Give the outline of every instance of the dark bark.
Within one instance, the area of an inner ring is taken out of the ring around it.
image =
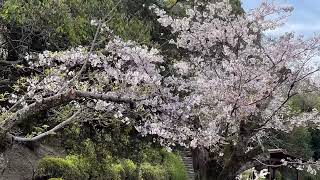
[[[241,157],[237,157],[236,155],[232,155],[232,157],[230,157],[229,161],[224,163],[223,165],[220,165],[217,160],[211,159],[209,158],[209,154],[207,150],[204,148],[198,148],[194,150],[193,151],[193,158],[194,166],[196,174],[196,180],[234,180],[238,174],[237,174],[239,170],[241,167],[241,162],[243,162],[243,158]]]
[[[240,130],[237,141],[237,145],[229,145],[225,146],[225,153],[224,157],[218,160],[216,158],[218,157],[210,157],[210,153],[203,147],[199,147],[193,150],[193,158],[195,171],[197,175],[197,180],[234,180],[238,174],[249,168],[254,164],[254,158],[263,152],[260,146],[258,146],[247,152],[247,149],[250,138],[253,134],[256,127],[257,126],[250,121],[246,122],[242,121],[240,124]]]
[[[197,180],[207,180],[208,178],[207,172],[208,172],[209,153],[205,148],[202,147],[197,147],[197,148],[192,150],[192,154],[193,164]]]
[[[211,159],[205,159],[197,157],[193,157],[194,161],[194,163],[195,171],[198,176],[196,176],[196,180],[234,180],[238,174],[239,175],[242,172],[257,165],[253,159],[249,158],[249,154],[243,154],[240,156],[235,153],[228,159],[230,160],[226,161],[221,164],[218,163],[219,161]],[[198,156],[204,156],[205,152],[197,150],[197,153],[193,153],[193,155]]]
[[[1,124],[1,128],[5,131],[9,131],[13,126],[19,123],[33,115],[43,110],[46,110],[66,103],[69,102],[75,98],[75,94],[70,91],[70,92],[59,94],[46,98],[44,98],[41,102],[37,102],[33,103],[26,107],[21,109],[14,113],[9,117]]]
[[[217,176],[216,180],[235,180],[236,176],[238,175],[237,173],[241,167],[242,162],[241,157],[233,156],[230,159],[230,161],[226,163],[223,169],[220,173],[219,176]]]
[[[70,90],[63,93],[60,93],[43,99],[39,102],[35,102],[15,112],[3,121],[0,126],[2,130],[6,132],[10,130],[13,126],[22,122],[27,119],[33,115],[38,113],[44,110],[48,110],[54,107],[56,107],[67,103],[78,98],[87,98],[98,99],[112,102],[121,103],[127,103],[132,104],[135,102],[132,100],[127,98],[123,98],[119,96],[112,96],[104,94],[95,93],[78,91],[74,90]]]

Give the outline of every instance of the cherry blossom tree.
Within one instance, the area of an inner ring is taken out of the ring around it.
[[[288,101],[297,94],[317,91],[318,83],[311,78],[319,69],[312,61],[319,53],[319,35],[308,39],[301,36],[296,36],[292,33],[288,33],[276,38],[263,37],[263,33],[281,26],[292,11],[292,7],[284,6],[278,6],[274,4],[265,2],[258,8],[244,15],[233,15],[231,6],[226,2],[207,4],[201,4],[187,11],[188,17],[177,19],[170,17],[162,10],[154,8],[159,17],[158,21],[164,26],[170,28],[178,37],[170,42],[188,52],[188,57],[177,61],[175,65],[179,75],[172,77],[172,83],[184,94],[181,102],[183,108],[180,107],[176,117],[167,121],[161,121],[154,127],[172,127],[173,121],[183,122],[185,129],[177,128],[169,131],[179,135],[187,135],[192,147],[210,147],[210,151],[221,152],[223,168],[217,175],[222,179],[233,179],[234,174],[245,164],[263,151],[258,140],[268,135],[269,130],[289,131],[297,125],[305,125],[311,122],[317,123],[318,112],[302,114],[297,117],[291,115]]]
[[[318,111],[297,116],[292,115],[288,102],[294,96],[301,93],[311,93],[317,91],[318,84],[315,77],[319,67],[313,64],[313,59],[319,55],[320,36],[315,36],[307,39],[302,36],[297,36],[293,33],[286,33],[279,37],[266,37],[263,33],[281,26],[292,11],[291,7],[264,2],[259,8],[243,14],[234,14],[228,1],[212,3],[197,3],[186,11],[186,16],[179,18],[169,16],[166,12],[154,6],[150,7],[156,14],[161,25],[169,29],[174,36],[170,43],[184,53],[183,58],[175,60],[172,66],[173,71],[168,72],[168,61],[161,50],[138,44],[132,41],[125,41],[115,36],[102,48],[94,50],[95,39],[90,49],[83,47],[72,48],[67,51],[57,52],[46,51],[40,54],[31,54],[26,57],[29,62],[28,68],[32,69],[33,73],[20,79],[14,92],[9,97],[10,106],[2,107],[1,126],[3,140],[18,141],[37,141],[55,132],[74,120],[80,121],[88,111],[113,114],[113,116],[124,123],[132,123],[142,135],[156,135],[160,143],[166,146],[182,146],[198,150],[205,149],[210,151],[221,166],[212,179],[234,179],[241,171],[253,167],[263,150],[260,142],[264,136],[268,136],[269,130],[289,131],[296,126],[318,123]],[[12,133],[13,127],[40,112],[48,110],[71,103],[77,112],[71,117],[47,132],[31,138]],[[102,26],[99,22],[97,36]],[[204,165],[208,157],[203,157]],[[201,175],[204,180],[207,175]]]

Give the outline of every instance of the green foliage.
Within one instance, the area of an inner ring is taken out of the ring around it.
[[[142,176],[143,180],[165,180],[169,179],[169,175],[168,174],[162,166],[158,165],[156,165],[154,166],[149,163],[143,163],[142,165],[141,163],[141,168]]]
[[[28,120],[28,121],[24,122],[20,125],[21,127],[21,131],[28,137],[32,137],[42,133],[52,128],[58,124],[64,121],[74,114],[75,113],[75,109],[73,105],[67,105],[56,108],[49,113],[53,115],[49,117],[46,117],[46,114],[44,114],[40,113],[33,117]],[[49,144],[55,145],[56,142],[52,141],[54,139],[48,139]],[[78,132],[77,129],[72,129],[74,134]]]
[[[54,178],[62,178],[66,180],[80,179],[88,179],[89,175],[86,173],[87,165],[84,160],[79,157],[75,156],[69,156],[65,158],[53,157],[46,157],[40,160],[38,164],[37,172],[37,176],[46,176]]]
[[[310,128],[308,129],[311,134],[311,144],[310,144],[312,149],[314,152],[313,156],[314,160],[319,160],[320,158],[320,130],[315,128],[316,129]]]
[[[283,180],[283,178],[282,174],[278,171],[276,171],[275,175],[275,179],[278,180]]]
[[[311,135],[307,128],[302,127],[298,127],[297,129],[296,127],[288,138],[287,141],[289,145],[290,146],[286,148],[293,152],[291,153],[297,154],[307,159],[308,159],[312,156],[313,152],[311,148]]]
[[[290,106],[293,113],[311,112],[313,109],[317,109],[320,110],[320,97],[312,95],[300,95],[298,96],[294,96],[289,103]]]
[[[129,180],[133,180],[138,178],[137,167],[137,166],[133,161],[129,159],[124,159],[126,160],[121,161],[121,163],[125,173],[125,178]]]
[[[115,34],[127,39],[135,40],[139,42],[148,43],[150,40],[150,34],[151,26],[137,17],[128,18],[127,13],[123,11],[121,2],[116,9],[117,1],[111,0],[93,0],[89,1],[85,0],[60,0],[56,1],[48,0],[28,0],[24,1],[16,0],[6,0],[0,15],[4,22],[10,26],[12,31],[16,31],[15,33],[20,34],[19,30],[23,29],[24,33],[16,36],[25,36],[25,34],[29,35],[24,41],[28,40],[30,42],[23,42],[33,46],[36,39],[41,43],[37,45],[41,49],[51,49],[55,50],[68,48],[69,46],[86,45],[90,43],[97,27],[91,25],[91,20],[96,20],[105,18],[109,14],[107,26],[114,31]]]
[[[3,121],[14,114],[15,113],[9,112],[5,112],[1,114],[0,117],[0,122]]]
[[[187,176],[187,171],[181,158],[178,154],[170,153],[166,151],[161,152],[164,154],[164,162],[163,164],[167,171],[169,175],[171,180],[183,180],[188,179]]]
[[[298,135],[297,139],[302,139],[298,141],[300,142],[295,142],[302,145],[301,148],[308,148],[306,149],[301,152],[310,151],[308,152],[313,151],[313,153],[312,157],[317,161],[320,157],[320,132],[317,128],[313,128],[311,125],[308,129],[304,129],[309,132],[301,132],[296,135],[292,136],[297,136]],[[292,113],[293,114],[297,114],[305,112],[310,112],[314,109],[320,110],[320,97],[316,95],[297,95],[299,96],[294,96],[289,103]],[[308,156],[311,153],[307,153]],[[292,140],[293,137],[289,138]],[[309,137],[310,135],[311,139]]]
[[[277,132],[277,135],[275,137],[271,136],[267,138],[272,141],[271,143],[271,147],[275,147],[273,146],[287,150],[289,154],[302,158],[306,159],[310,159],[311,156],[312,158],[313,150],[311,145],[311,141],[312,139],[311,134],[308,129],[309,128],[301,127],[295,127],[292,132],[288,133],[285,133]]]
[[[74,155],[72,155],[65,158],[55,157],[46,157],[40,160],[38,164],[37,172],[37,176],[42,177],[51,177],[53,178],[60,177],[66,180],[80,179],[87,179],[90,177],[95,177],[95,179],[100,179],[121,180],[127,177],[134,177],[134,172],[136,167],[134,163],[129,160],[125,160],[120,163],[116,162],[111,158],[102,159],[102,163],[97,166],[97,161],[89,157],[85,157]]]
[[[164,155],[159,149],[153,148],[149,145],[145,145],[145,147],[141,152],[141,153],[140,157],[142,162],[151,162],[153,166],[154,165],[159,164],[161,163],[163,159],[163,155]]]
[[[254,179],[253,175],[254,173],[253,169],[249,169],[245,171],[241,174],[241,179],[239,180],[249,180]],[[262,178],[258,178],[257,180],[265,180],[267,179],[260,177]]]
[[[119,159],[115,157],[107,156],[99,161],[95,158],[89,156],[71,155],[65,158],[57,157],[45,157],[39,161],[36,173],[38,177],[61,178],[65,180],[78,179],[86,179],[89,177],[93,177],[94,179],[113,180],[138,180],[139,170],[142,180],[183,180],[187,179],[187,173],[181,158],[178,154],[168,152],[161,150],[159,152],[163,158],[162,163],[148,162],[144,162],[139,165],[135,162],[129,159]]]
[[[295,168],[282,167],[278,169],[277,168],[276,175],[276,180],[287,180],[296,179],[297,173]],[[306,171],[299,171],[299,179],[306,180],[319,180],[320,178],[319,174],[313,175]]]
[[[122,15],[123,16],[119,16],[108,24],[111,26],[115,33],[121,37],[125,40],[134,40],[138,42],[145,43],[149,43],[151,39],[150,30],[151,32],[152,27],[151,25],[144,22],[135,17],[130,19],[127,18]]]
[[[177,2],[177,0],[165,0],[164,2],[165,6],[170,8],[170,7],[174,6]]]
[[[62,145],[67,150],[68,154],[72,154],[77,155],[71,157],[83,157],[81,158],[72,158],[68,157],[68,161],[75,162],[74,165],[84,170],[85,174],[88,174],[96,179],[119,179],[134,180],[138,179],[139,170],[143,176],[143,168],[139,168],[145,163],[145,177],[155,176],[160,173],[164,173],[166,179],[179,180],[186,179],[186,171],[180,156],[177,154],[167,152],[159,147],[152,143],[150,139],[142,139],[138,137],[135,130],[129,125],[122,125],[118,120],[108,119],[107,114],[96,114],[88,113],[91,119],[96,118],[103,119],[108,122],[108,126],[99,126],[102,122],[89,121],[88,123],[76,123],[71,125],[63,131],[55,136],[52,136],[47,143],[54,144],[60,139],[64,139]],[[49,124],[54,122],[55,124],[70,116],[73,110],[71,106],[66,106],[56,110],[55,114],[48,119],[46,119],[44,123]],[[156,169],[154,171],[150,170],[148,164]]]
[[[304,176],[303,179],[306,180],[318,180],[320,177],[318,176],[316,176],[308,174]]]
[[[230,4],[231,4],[233,9],[233,13],[238,14],[243,14],[244,12],[244,11],[241,5],[241,1],[239,0],[229,0]]]
[[[107,164],[104,168],[104,176],[106,179],[115,180],[120,180],[124,179],[125,175],[125,171],[121,164],[120,163],[118,164]]]

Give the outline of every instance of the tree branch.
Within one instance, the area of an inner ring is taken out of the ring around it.
[[[7,65],[15,65],[22,62],[22,60],[12,61],[0,60],[0,64]]]
[[[74,119],[81,111],[81,109],[79,109],[79,110],[66,120],[62,122],[50,130],[46,132],[40,134],[34,137],[30,138],[14,136],[12,136],[12,139],[15,141],[24,142],[28,142],[37,141],[42,139],[47,136],[54,134],[59,130],[65,126],[71,123]]]
[[[71,80],[66,82],[58,92],[59,93],[63,92],[66,88],[80,77],[82,73],[86,70],[88,62],[94,49],[95,45],[101,30],[102,25],[102,21],[105,21],[111,14],[119,5],[122,0],[119,0],[118,2],[108,14],[101,20],[100,20],[95,34],[94,37],[93,41],[92,41],[90,49],[88,54],[80,70]],[[111,18],[106,22],[106,23],[111,20]]]
[[[41,111],[50,109],[57,106],[65,104],[73,100],[75,100],[79,98],[89,98],[96,99],[113,102],[118,103],[125,103],[134,104],[135,100],[128,98],[124,98],[120,96],[118,96],[103,94],[73,90],[70,90],[63,93],[61,93],[45,98],[40,101],[37,101],[13,113],[1,123],[1,126],[2,130],[6,132],[14,126],[14,125],[19,123],[35,114],[40,112]]]
[[[130,104],[134,103],[134,100],[129,98],[124,98],[120,96],[122,95],[115,96],[104,94],[94,93],[82,91],[75,91],[76,96],[79,97],[87,98],[96,99],[107,101],[118,103],[126,103]]]

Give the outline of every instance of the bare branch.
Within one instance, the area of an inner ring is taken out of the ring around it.
[[[22,62],[22,60],[14,61],[12,61],[0,60],[0,64],[7,65],[15,65]]]
[[[111,95],[95,93],[80,91],[75,91],[76,96],[78,97],[89,98],[102,100],[107,101],[119,103],[134,103],[134,100],[129,98],[124,98],[119,95],[117,96],[113,95],[113,96]]]
[[[271,167],[277,167],[288,166],[288,165],[292,166],[307,165],[314,165],[319,163],[316,160],[315,162],[307,161],[300,160],[296,161],[285,161],[280,164],[267,164],[258,159],[255,158],[253,159],[264,166]]]
[[[2,122],[1,126],[5,132],[6,131],[7,131],[16,124],[19,123],[25,119],[43,110],[49,109],[66,103],[71,101],[71,100],[75,98],[75,93],[71,92],[73,91],[69,91],[66,93],[62,93],[42,99],[42,101],[40,102],[35,102],[15,112],[10,116]]]
[[[30,138],[23,137],[13,136],[12,137],[14,141],[24,142],[28,142],[37,141],[43,139],[45,137],[57,133],[55,132],[61,129],[72,122],[75,118],[81,111],[81,109],[79,109],[79,110],[66,120],[62,122],[50,130],[46,132],[40,134],[34,137]]]

